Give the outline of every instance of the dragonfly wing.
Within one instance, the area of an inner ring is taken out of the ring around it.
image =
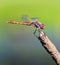
[[[36,17],[30,19],[34,22],[39,19]]]
[[[36,21],[40,24],[42,24],[36,16],[35,18],[31,18],[33,22],[37,22]]]
[[[29,16],[27,15],[23,15],[22,18],[22,20],[27,22],[28,20],[29,22]]]

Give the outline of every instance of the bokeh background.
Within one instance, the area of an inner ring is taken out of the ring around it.
[[[54,61],[53,61],[51,57],[45,50],[42,46],[40,42],[33,34],[33,33],[35,29],[36,28],[20,25],[14,25],[6,23],[9,21],[7,20],[11,20],[22,21],[21,16],[24,15],[28,15],[31,19],[31,17],[35,17],[39,18],[39,22],[40,21],[46,25],[46,28],[42,31],[46,31],[45,32],[47,35],[56,46],[58,49],[59,51],[60,49],[60,0],[0,0],[0,65],[56,65]]]

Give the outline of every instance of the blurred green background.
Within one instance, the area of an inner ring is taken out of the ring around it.
[[[22,21],[21,18],[22,15],[28,15],[31,19],[31,17],[35,17],[39,18],[40,21],[46,25],[46,28],[43,30],[45,31],[47,35],[52,41],[56,46],[58,49],[59,51],[60,49],[60,43],[59,45],[60,39],[60,0],[0,0],[0,49],[1,47],[0,52],[0,64],[3,65],[34,65],[32,64],[37,65],[55,65],[55,64],[51,57],[50,56],[44,49],[41,45],[38,39],[36,38],[35,37],[33,34],[35,28],[26,26],[18,25],[14,25],[6,23],[9,21],[7,20],[10,20]]]

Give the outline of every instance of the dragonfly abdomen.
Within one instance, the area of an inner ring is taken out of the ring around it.
[[[24,24],[22,22],[10,21],[7,23],[16,24]]]

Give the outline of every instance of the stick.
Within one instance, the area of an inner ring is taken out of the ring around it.
[[[51,56],[56,63],[58,65],[60,65],[60,53],[59,52],[55,46],[49,39],[44,32],[41,31],[39,37],[38,38],[40,41],[42,45],[45,49]]]

